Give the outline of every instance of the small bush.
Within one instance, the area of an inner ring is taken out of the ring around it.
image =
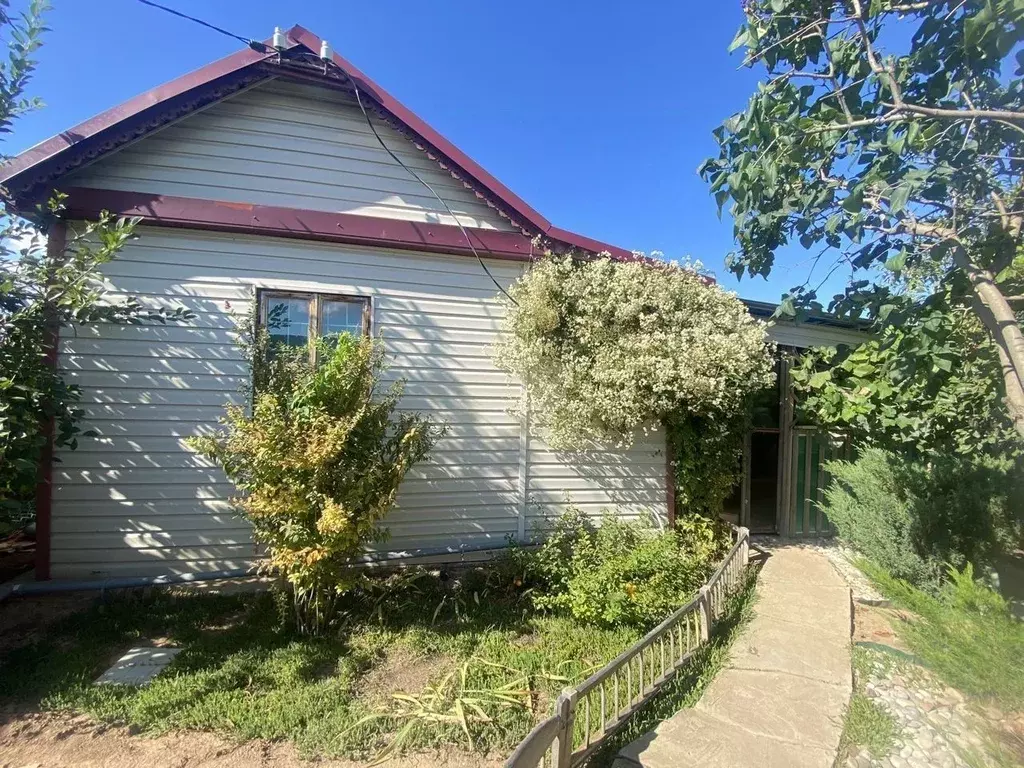
[[[853,462],[831,462],[826,467],[835,480],[825,493],[824,510],[846,542],[897,578],[934,592],[943,579],[945,562],[962,568],[968,563],[984,564],[1019,537],[1019,524],[1014,513],[1021,486],[1018,472],[1012,466],[987,459],[967,460],[939,457],[926,464],[911,461],[872,447]]]
[[[335,613],[338,597],[353,585],[356,577],[349,564],[368,542],[386,538],[386,531],[377,525],[393,505],[398,486],[410,467],[425,457],[441,431],[421,415],[396,412],[403,386],[397,382],[385,392],[378,392],[383,363],[383,348],[371,338],[357,339],[348,334],[318,344],[316,365],[310,363],[309,351],[270,346],[266,331],[255,332],[245,349],[252,366],[252,411],[236,406],[228,408],[225,431],[221,435],[191,439],[191,446],[219,462],[243,495],[232,501],[240,514],[252,524],[256,540],[267,548],[266,569],[285,576],[291,585],[296,622],[301,632],[316,633],[324,629]]]
[[[670,530],[658,531],[637,522],[627,522],[607,514],[597,526],[578,509],[570,508],[552,527],[540,548],[533,552],[519,549],[512,556],[537,608],[569,615],[578,620],[602,626],[653,626],[690,598],[709,576],[729,547],[728,529],[720,522],[697,516],[684,517]]]

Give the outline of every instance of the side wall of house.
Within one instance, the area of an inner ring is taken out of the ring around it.
[[[186,437],[211,432],[248,372],[234,344],[236,321],[246,314],[256,288],[365,295],[371,298],[374,332],[384,339],[394,375],[408,379],[404,407],[429,412],[451,425],[428,462],[413,469],[400,490],[399,506],[387,520],[393,539],[384,547],[391,552],[504,543],[507,536],[526,534],[542,519],[556,514],[570,498],[592,514],[613,506],[621,515],[666,514],[665,457],[660,433],[639,440],[629,451],[567,456],[553,452],[509,413],[521,390],[490,362],[502,312],[495,287],[474,259],[182,230],[142,228],[139,237],[104,272],[114,293],[135,295],[150,306],[184,306],[197,314],[187,325],[105,326],[63,330],[58,366],[81,389],[86,428],[97,432],[97,438],[83,438],[77,451],[62,451],[53,469],[52,576],[59,579],[220,570],[248,565],[256,554],[247,525],[232,514],[229,499],[234,490],[218,469],[186,448]],[[505,285],[519,275],[520,265],[489,260],[490,271]]]

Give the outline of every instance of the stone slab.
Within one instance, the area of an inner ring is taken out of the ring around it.
[[[823,555],[807,547],[794,546],[789,548],[778,549],[770,553],[759,575],[759,583],[787,582],[804,587],[814,585],[846,587],[846,582]]]
[[[628,745],[620,753],[618,765],[623,767],[640,765],[651,768],[832,768],[836,750],[786,742],[767,738],[742,729],[697,710],[686,710],[673,717],[674,726],[667,734],[652,733]]]
[[[844,586],[805,585],[796,590],[789,582],[768,581],[758,585],[757,598],[754,608],[756,614],[780,620],[801,624],[847,639],[852,635],[852,606],[849,587]]]
[[[163,670],[180,651],[179,648],[143,646],[131,648],[94,682],[99,685],[106,684],[129,685],[139,687],[147,685]]]
[[[718,675],[708,688],[696,708],[714,717],[761,736],[832,750],[841,736],[843,725],[842,716],[850,695],[849,688],[782,673],[750,670],[728,669]]]
[[[730,653],[730,666],[740,669],[779,672],[797,675],[841,686],[852,687],[852,675],[849,636],[842,638],[813,626],[813,616],[793,622],[759,614],[736,640]]]

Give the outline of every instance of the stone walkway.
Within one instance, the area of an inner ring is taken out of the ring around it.
[[[622,749],[613,768],[686,768],[690,766],[706,768],[832,768],[842,731],[844,714],[852,689],[850,646],[852,620],[850,588],[821,553],[805,546],[776,544],[765,547],[768,557],[758,579],[755,616],[734,643],[728,665],[713,681],[695,708],[681,711],[648,734]]]
[[[865,695],[892,715],[899,730],[896,744],[889,755],[876,758],[864,750],[849,756],[845,765],[851,768],[964,768],[967,764],[964,755],[975,755],[975,765],[984,765],[984,742],[977,733],[977,725],[962,695],[945,685],[925,670],[909,662],[898,662],[886,654],[869,651],[870,668],[864,681]]]

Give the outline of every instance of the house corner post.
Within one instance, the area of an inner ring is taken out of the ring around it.
[[[35,577],[37,581],[48,581],[51,576],[52,498],[52,474],[54,455],[54,440],[55,420],[52,415],[41,419],[39,428],[44,437],[44,443],[40,454],[35,499],[36,527]],[[51,371],[56,371],[58,363],[59,319],[51,306],[45,310],[44,323],[44,363]],[[62,257],[66,246],[66,223],[60,219],[55,219],[47,232],[47,258],[52,264]]]
[[[529,405],[528,392],[523,384],[523,392],[521,402],[519,447],[519,458],[517,492],[517,540],[524,543],[527,539],[526,520],[528,511],[530,434],[529,423]]]

